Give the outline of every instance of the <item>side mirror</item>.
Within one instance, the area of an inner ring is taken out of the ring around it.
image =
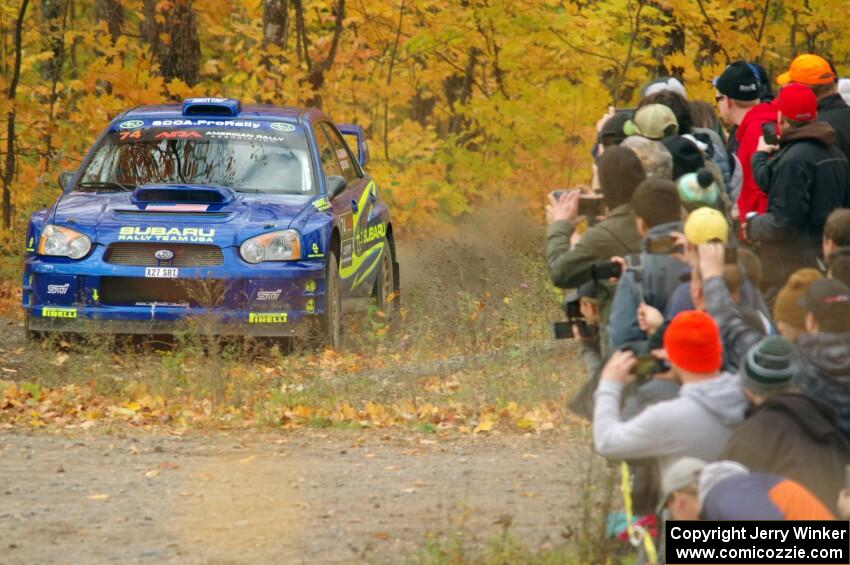
[[[337,196],[343,192],[347,187],[347,183],[345,179],[340,176],[333,175],[327,177],[327,191],[328,197],[331,201]]]
[[[58,177],[58,183],[60,187],[63,191],[67,189],[70,185],[75,173],[70,171],[66,171],[60,173]]]

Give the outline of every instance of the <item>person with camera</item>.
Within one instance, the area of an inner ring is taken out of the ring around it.
[[[579,191],[567,191],[556,198],[554,194],[550,194],[547,210],[548,229],[546,247],[547,267],[553,284],[563,289],[576,288],[592,280],[592,265],[596,262],[609,260],[612,256],[621,256],[638,251],[640,242],[630,201],[635,188],[645,179],[644,169],[638,157],[629,149],[614,145],[607,148],[597,162],[602,195],[609,214],[604,220],[588,228],[579,238],[576,233],[582,196]],[[603,353],[607,345],[605,328],[614,288],[606,279],[596,286],[596,295]]]
[[[753,175],[757,183],[768,196],[767,212],[748,218],[745,229],[746,238],[757,245],[763,266],[763,286],[776,289],[781,287],[792,272],[805,267],[819,268],[823,228],[830,213],[850,202],[850,165],[844,155],[835,145],[835,132],[829,124],[817,120],[817,100],[811,89],[793,82],[780,90],[776,102],[779,112],[779,129],[778,146],[769,144],[764,137],[759,138],[758,150],[752,158]]]
[[[608,322],[607,333],[611,350],[619,349],[628,344],[645,341],[647,336],[639,327],[637,312],[640,304],[645,303],[663,312],[669,298],[680,282],[681,277],[691,267],[674,256],[674,247],[669,244],[674,234],[682,231],[682,209],[677,187],[671,180],[647,179],[635,191],[632,201],[638,232],[642,235],[641,252],[637,257],[616,258],[621,271]]]
[[[722,352],[719,329],[713,319],[706,312],[688,311],[675,316],[663,334],[663,351],[657,354],[667,357],[673,378],[682,384],[676,398],[651,405],[630,419],[624,420],[621,410],[622,393],[626,385],[635,380],[635,372],[641,360],[630,350],[615,351],[601,373],[599,386],[596,392],[593,425],[593,440],[596,453],[610,459],[654,459],[661,472],[680,457],[691,456],[714,462],[723,451],[735,427],[743,421],[747,403],[736,375],[721,372]]]

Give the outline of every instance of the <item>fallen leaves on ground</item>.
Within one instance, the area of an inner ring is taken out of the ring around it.
[[[99,425],[123,424],[142,427],[169,426],[177,428],[276,426],[286,429],[339,426],[378,429],[421,425],[423,430],[453,430],[465,434],[482,435],[503,432],[542,432],[586,425],[583,421],[566,414],[561,400],[529,406],[522,406],[512,401],[501,407],[489,405],[468,405],[453,401],[439,403],[405,400],[389,403],[370,401],[357,405],[341,402],[332,407],[303,404],[289,405],[264,401],[241,407],[213,405],[209,400],[186,397],[167,397],[144,394],[132,400],[120,400],[97,393],[92,386],[69,385],[55,388],[46,388],[30,383],[0,381],[0,424],[35,428],[48,427],[90,429]]]

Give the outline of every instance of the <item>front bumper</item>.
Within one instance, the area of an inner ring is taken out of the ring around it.
[[[301,336],[306,334],[324,312],[324,260],[267,263],[249,265],[238,259],[235,248],[225,248],[225,262],[221,266],[180,268],[177,279],[145,278],[145,267],[109,264],[103,261],[103,250],[98,248],[86,259],[79,261],[30,256],[26,259],[23,281],[23,303],[30,330],[47,332],[161,334],[191,333],[199,334],[263,336]]]

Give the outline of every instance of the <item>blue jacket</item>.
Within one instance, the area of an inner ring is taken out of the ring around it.
[[[689,271],[690,267],[669,255],[650,254],[645,252],[646,240],[651,237],[663,236],[673,231],[682,232],[682,222],[672,222],[653,227],[644,238],[641,244],[640,260],[641,264],[641,282],[636,281],[635,272],[627,271],[621,276],[617,287],[608,321],[607,330],[611,349],[619,349],[630,343],[646,340],[646,335],[639,329],[637,319],[637,309],[642,301],[663,312],[671,295],[679,284],[681,276]]]

